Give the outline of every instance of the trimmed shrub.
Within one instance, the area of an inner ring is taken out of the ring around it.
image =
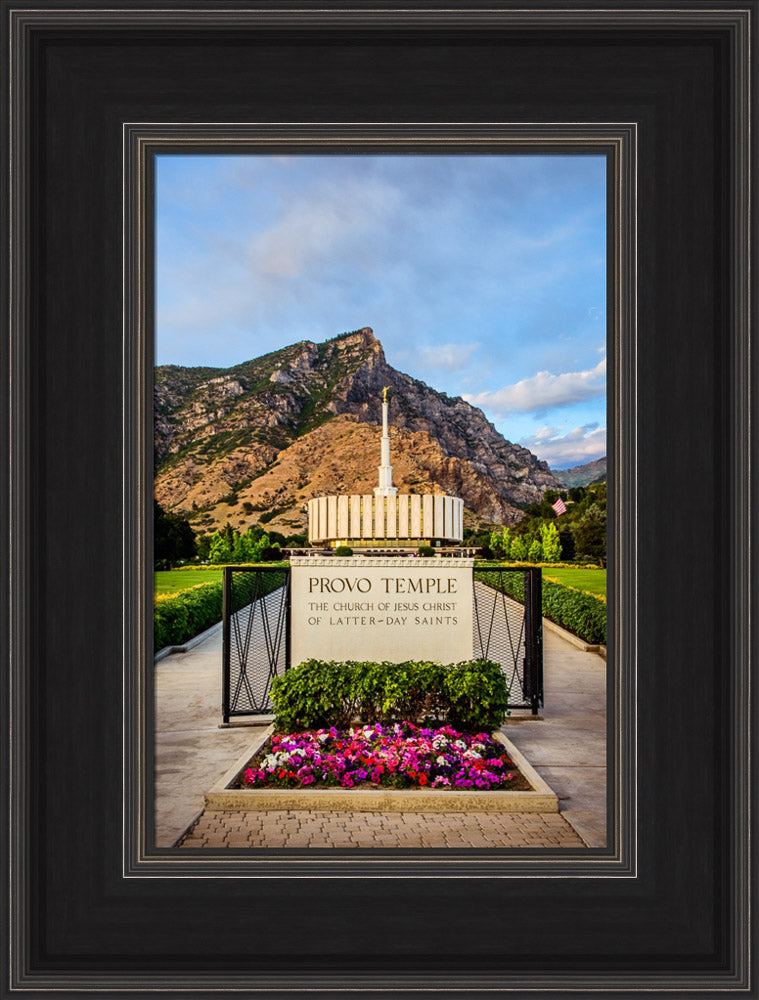
[[[157,595],[154,604],[154,651],[158,651],[167,646],[181,645],[222,620],[223,610],[223,585],[221,581],[197,585],[174,595]],[[232,606],[234,611],[239,610],[252,599],[255,582],[255,573],[234,573],[232,588]],[[264,574],[258,595],[262,596],[282,585],[280,574]]]
[[[334,555],[338,557],[348,557],[353,556],[353,549],[349,546],[340,545],[336,547],[334,551]]]
[[[175,595],[156,597],[154,609],[154,649],[157,651],[167,646],[180,645],[222,619],[222,583],[218,581],[198,585]]]
[[[326,728],[347,728],[356,718],[365,723],[389,724],[398,721],[449,723],[464,731],[489,731],[500,726],[507,711],[509,693],[506,678],[499,664],[486,660],[474,660],[448,666],[427,662],[381,663],[348,661],[344,662],[308,660],[273,681],[271,695],[275,713],[275,727],[279,732]]]
[[[449,706],[447,715],[449,723],[456,728],[468,730],[489,731],[499,726],[507,712],[509,691],[501,665],[485,659],[462,662],[453,666],[447,671],[445,689]]]
[[[423,545],[418,547],[417,554],[422,557],[435,557],[435,550],[433,546],[427,545]]]
[[[605,602],[592,595],[569,588],[561,584],[544,581],[542,599],[543,615],[591,644],[605,644],[607,636],[607,610]]]

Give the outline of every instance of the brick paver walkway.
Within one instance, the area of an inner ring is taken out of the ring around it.
[[[269,811],[263,812],[229,811],[205,811],[177,845],[184,848],[317,847],[399,847],[403,848],[584,847],[582,839],[560,814],[492,813],[443,814],[304,811]]]

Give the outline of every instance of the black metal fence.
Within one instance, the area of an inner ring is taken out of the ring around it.
[[[290,568],[278,566],[249,568],[229,566],[224,568],[223,655],[223,719],[226,724],[232,717],[268,714],[271,710],[270,693],[272,680],[290,667]],[[508,681],[510,691],[509,708],[529,709],[536,715],[543,702],[542,582],[540,568],[474,567],[473,655],[500,663]]]
[[[290,568],[277,566],[251,568],[226,566],[223,575],[223,680],[222,711],[225,724],[234,716],[266,714],[271,708],[269,696],[273,678],[289,668],[290,614]]]
[[[486,658],[500,663],[509,683],[509,708],[529,708],[535,716],[543,702],[542,576],[539,567],[474,567],[474,656]]]

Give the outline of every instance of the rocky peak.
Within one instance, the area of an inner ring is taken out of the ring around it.
[[[364,327],[362,329],[340,335],[334,339],[333,343],[340,349],[344,348],[357,346],[365,348],[375,348],[382,351],[381,345],[374,335],[372,327]]]
[[[511,522],[519,517],[519,509],[540,498],[545,489],[560,487],[546,465],[524,448],[506,441],[480,410],[458,397],[450,397],[391,367],[371,327],[365,327],[319,343],[303,341],[228,369],[183,369],[172,365],[156,370],[155,407],[156,483],[162,482],[163,502],[181,509],[191,495],[196,505],[218,506],[218,498],[198,492],[216,467],[222,491],[245,489],[244,484],[258,479],[297,443],[336,419],[353,418],[343,429],[356,438],[354,445],[340,444],[341,449],[358,450],[370,478],[376,475],[377,454],[368,454],[356,425],[370,425],[374,431],[382,422],[382,388],[390,386],[392,433],[406,441],[434,441],[429,460],[430,482],[448,490],[459,481],[459,493],[474,515]],[[335,453],[329,460],[339,468],[341,458]]]
[[[280,368],[275,369],[268,378],[270,382],[281,384],[289,384],[297,380],[297,378],[311,372],[318,360],[318,349],[316,344],[309,342],[302,342],[302,351]]]

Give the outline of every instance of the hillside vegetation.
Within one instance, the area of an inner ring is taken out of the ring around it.
[[[310,497],[337,492],[371,492],[377,481],[383,386],[390,389],[392,458],[395,484],[403,492],[445,492],[463,498],[470,528],[490,524],[515,524],[529,505],[540,500],[546,489],[560,488],[547,466],[522,446],[506,441],[481,412],[459,397],[450,397],[387,365],[382,346],[368,327],[318,343],[304,341],[227,369],[162,366],[155,370],[155,496],[163,511],[185,515],[195,532],[209,533],[225,524],[242,531],[259,522],[286,536],[306,530],[305,504]]]

